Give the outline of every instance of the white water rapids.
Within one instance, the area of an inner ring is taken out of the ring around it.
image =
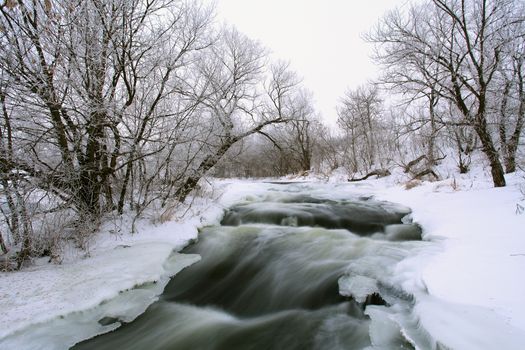
[[[173,277],[166,287],[162,296],[134,321],[112,332],[78,344],[74,349],[228,349],[401,349],[430,348],[428,338],[411,316],[412,299],[395,282],[395,265],[428,243],[420,240],[421,228],[410,222],[409,209],[399,205],[359,197],[342,200],[331,200],[319,193],[311,196],[308,185],[276,185],[277,190],[264,197],[242,202],[227,211],[221,226],[207,227],[200,232],[199,241],[186,248],[183,253],[200,254],[202,260]],[[100,323],[110,324],[124,321],[116,319],[100,319]]]

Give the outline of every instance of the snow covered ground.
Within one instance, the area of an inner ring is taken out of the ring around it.
[[[397,266],[397,274],[405,290],[411,292],[416,298],[414,313],[419,318],[420,326],[430,333],[431,337],[438,340],[449,349],[525,349],[525,281],[523,277],[525,269],[525,213],[520,214],[520,206],[524,206],[523,175],[507,175],[508,187],[494,189],[488,175],[478,171],[473,173],[434,183],[424,183],[407,191],[403,186],[392,186],[392,178],[368,181],[366,185],[378,198],[405,204],[413,209],[412,218],[423,226],[425,239],[439,242],[439,249],[407,259]]]
[[[433,247],[403,261],[397,266],[395,280],[415,297],[414,316],[431,337],[447,348],[458,349],[525,349],[525,240],[525,213],[520,214],[518,204],[525,206],[521,189],[525,182],[522,174],[507,176],[508,186],[494,190],[488,175],[479,170],[466,175],[431,183],[424,182],[409,190],[405,188],[402,174],[395,174],[386,178],[341,185],[342,175],[322,180],[311,178],[305,180],[319,182],[324,191],[338,187],[334,197],[357,192],[409,206],[413,209],[413,219],[423,226],[425,239],[437,242]],[[82,339],[114,328],[119,323],[92,322],[85,321],[112,318],[127,322],[139,315],[161,292],[170,276],[197,261],[200,257],[176,254],[189,241],[196,238],[198,227],[217,223],[226,207],[244,198],[264,193],[271,185],[267,183],[235,180],[215,181],[217,199],[196,201],[183,219],[155,225],[145,221],[140,223],[137,234],[111,233],[107,226],[90,245],[89,256],[66,259],[60,266],[41,262],[22,271],[0,274],[0,349],[50,349],[52,344],[63,344],[55,348],[64,348]]]

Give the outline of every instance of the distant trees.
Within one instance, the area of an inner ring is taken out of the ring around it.
[[[278,129],[276,128],[271,129],[265,135],[274,147],[274,151],[278,152],[281,165],[279,173],[283,175],[289,173],[302,173],[310,171],[312,167],[312,162],[317,142],[319,128],[321,124],[315,112],[312,101],[313,99],[310,93],[303,89],[296,89],[285,103],[286,112],[289,116],[289,122]],[[285,66],[282,65],[274,68],[281,71]]]
[[[217,173],[219,176],[226,174],[237,176],[269,176],[284,175],[292,173],[304,173],[311,169],[321,123],[315,113],[311,95],[300,86],[300,80],[295,73],[290,71],[287,63],[279,62],[270,66],[271,79],[266,82],[264,90],[263,114],[273,115],[282,117],[283,123],[275,124],[263,130],[257,130],[258,137],[248,138],[243,144],[245,151],[243,157],[249,157],[240,164],[232,160],[225,159]],[[229,160],[230,164],[224,164]],[[232,165],[236,170],[231,169]]]
[[[497,145],[497,134],[491,124],[491,106],[499,103],[501,108],[499,122],[500,127],[499,138],[506,158],[507,170],[513,172],[514,147],[521,134],[523,124],[519,109],[513,108],[511,117],[509,107],[504,100],[512,89],[514,98],[519,95],[521,55],[519,48],[525,34],[523,25],[525,18],[524,3],[513,0],[434,0],[415,5],[410,5],[406,11],[396,10],[385,16],[366,38],[376,45],[376,59],[385,69],[384,82],[406,93],[411,93],[414,100],[424,96],[428,102],[428,121],[431,126],[430,141],[431,149],[437,125],[468,127],[474,130],[490,165],[493,182],[496,187],[505,186],[504,172]],[[455,113],[462,118],[444,119],[436,115],[439,106],[449,104],[454,105]],[[504,80],[497,78],[501,71],[512,82],[506,90]],[[512,132],[506,129],[511,126]]]
[[[369,83],[360,86],[353,90],[348,90],[341,99],[337,109],[339,126],[344,133],[340,142],[343,148],[343,156],[341,163],[351,174],[375,172],[385,174],[394,161],[399,158],[400,149],[398,144],[401,130],[397,123],[399,123],[399,116],[384,104],[384,95],[377,83]]]
[[[237,142],[256,134],[262,135],[271,125],[284,125],[293,119],[297,124],[309,110],[298,98],[299,81],[286,65],[271,67],[263,47],[231,28],[217,28],[212,21],[213,11],[202,4],[178,0],[38,1],[4,1],[0,6],[0,108],[0,208],[4,219],[0,226],[0,248],[4,253],[14,248],[19,265],[29,256],[43,254],[54,248],[43,231],[79,232],[82,227],[95,226],[105,213],[121,214],[132,209],[138,215],[151,206],[170,207],[174,201],[184,201],[200,180]]]
[[[359,170],[370,170],[379,160],[378,155],[379,149],[378,140],[381,132],[380,127],[383,104],[377,86],[369,85],[361,86],[354,90],[349,90],[342,99],[338,111],[338,124],[347,134],[349,145],[349,151],[351,170],[356,173]]]

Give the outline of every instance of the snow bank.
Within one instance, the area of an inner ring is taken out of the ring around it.
[[[22,301],[7,313],[6,318],[10,319],[10,324],[2,331],[2,335],[9,334],[0,340],[0,349],[67,349],[79,341],[115,329],[123,322],[130,322],[145,311],[147,307],[153,303],[162,292],[170,277],[192,264],[200,260],[200,256],[194,255],[172,254],[168,244],[145,243],[126,248],[120,248],[112,252],[80,263],[40,272],[34,271],[23,275],[28,281],[40,280],[46,283],[37,290],[36,285],[29,285],[25,292],[17,293],[16,299]],[[55,290],[48,290],[50,281]],[[32,276],[36,272],[39,276]]]
[[[441,344],[453,349],[523,349],[525,345],[525,281],[522,276],[525,269],[525,214],[516,213],[517,204],[524,199],[520,189],[524,179],[518,175],[509,175],[507,179],[508,187],[494,189],[490,180],[478,171],[465,176],[434,183],[424,183],[410,190],[384,179],[364,183],[378,198],[405,204],[413,209],[412,218],[423,227],[425,239],[440,242],[438,246],[403,261],[397,266],[395,277],[403,289],[415,296],[416,302],[413,312],[419,320],[419,325]]]
[[[88,309],[97,306],[103,301],[116,297],[121,290],[126,290],[147,282],[159,281],[165,272],[163,265],[172,252],[172,248],[167,244],[145,243],[127,247],[116,248],[91,258],[65,265],[49,265],[2,276],[0,307],[3,313],[0,323],[0,338],[31,324],[43,322],[75,311]]]
[[[41,263],[21,271],[0,274],[0,308],[2,312],[0,319],[0,349],[66,349],[79,341],[111,330],[119,326],[121,321],[129,322],[142,313],[162,292],[170,277],[201,258],[197,255],[184,255],[175,253],[198,236],[198,227],[209,222],[216,223],[222,214],[222,209],[215,206],[206,209],[201,202],[191,210],[203,210],[202,216],[190,215],[187,220],[156,225],[143,221],[139,223],[138,234],[123,233],[119,234],[109,233],[112,225],[106,224],[102,231],[91,243],[87,257],[69,255],[61,265]]]

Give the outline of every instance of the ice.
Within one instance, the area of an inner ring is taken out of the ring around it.
[[[364,303],[368,297],[375,293],[379,295],[379,289],[377,285],[377,281],[375,279],[364,276],[356,275],[342,276],[338,281],[339,287],[339,293],[344,296],[352,297],[359,303]]]
[[[366,308],[365,313],[371,318],[371,324],[369,329],[369,333],[373,348],[378,349],[384,348],[385,349],[401,348],[409,343],[408,340],[403,337],[400,325],[391,316],[391,312],[387,307],[371,305]]]
[[[25,290],[17,290],[15,294],[1,299],[2,304],[12,300],[18,303],[18,307],[4,305],[6,318],[14,321],[2,327],[0,343],[0,349],[67,349],[79,341],[114,329],[124,322],[130,322],[143,312],[162,292],[170,277],[186,267],[200,260],[200,256],[172,253],[172,245],[164,244],[143,243],[125,248],[118,248],[94,258],[63,266],[51,266],[46,270],[39,269],[12,276],[28,279],[29,287]],[[117,321],[104,325],[98,322],[104,319],[114,319]],[[43,283],[38,290],[32,283]],[[50,291],[50,280],[54,288]]]
[[[190,265],[200,260],[200,256],[192,255],[172,254],[164,264],[164,272],[156,279],[120,293],[112,299],[106,300],[99,305],[84,311],[76,311],[53,319],[49,321],[31,325],[10,335],[0,341],[0,348],[11,349],[67,349],[79,341],[100,334],[110,331],[120,326],[122,322],[130,322],[145,311],[148,306],[153,303],[162,292],[170,277]],[[105,325],[98,321],[105,319],[115,319],[115,322]],[[95,291],[91,287],[86,293]]]

